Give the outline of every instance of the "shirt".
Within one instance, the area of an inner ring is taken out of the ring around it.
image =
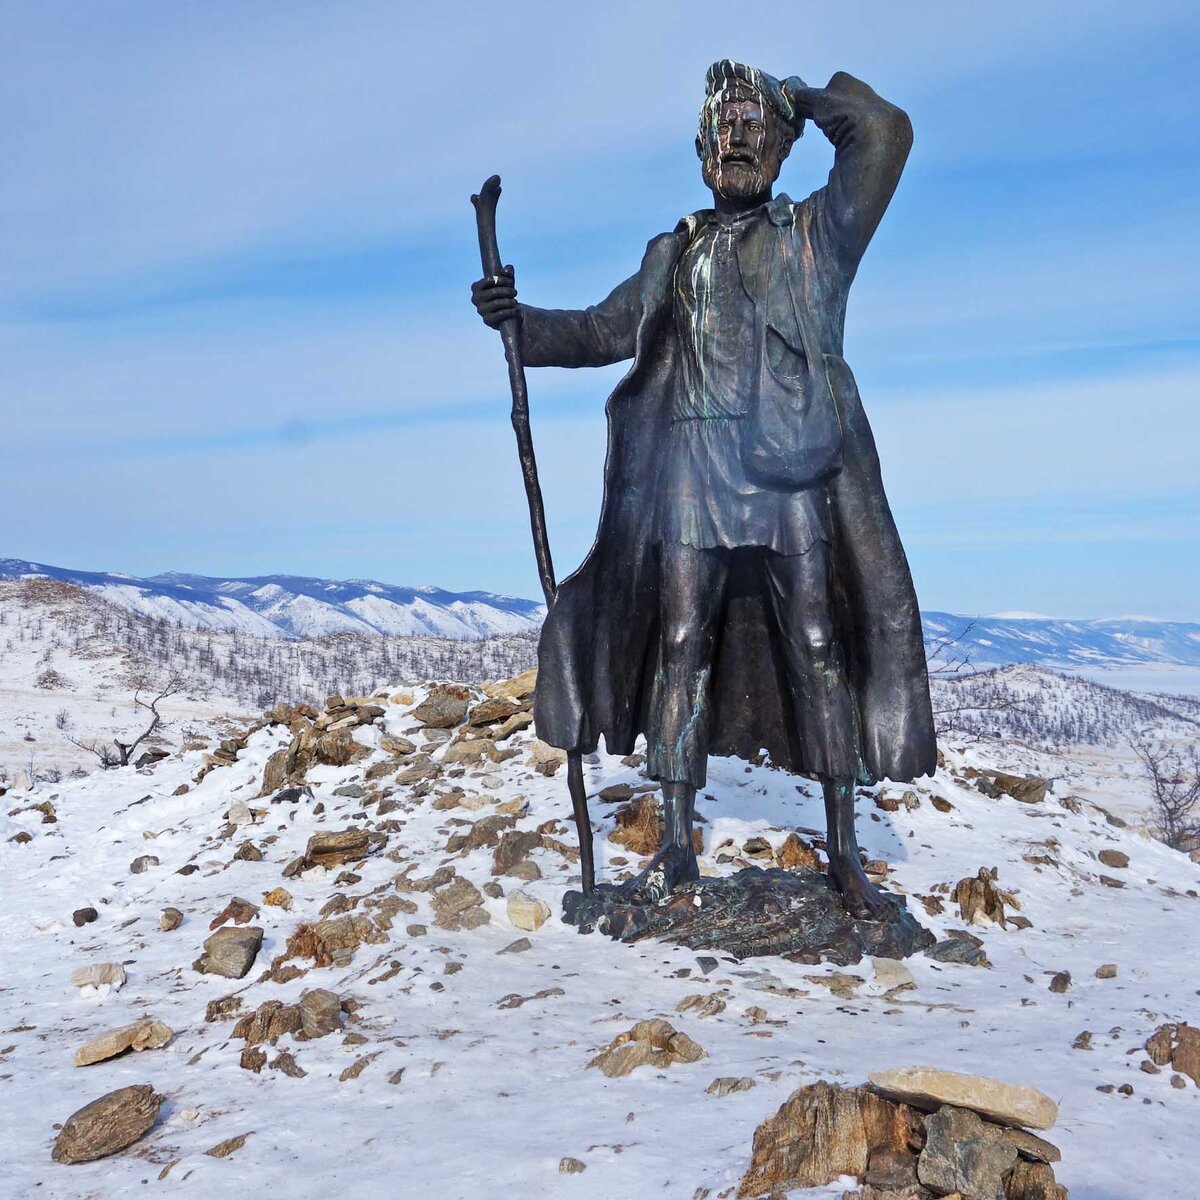
[[[705,549],[761,546],[784,555],[802,554],[818,539],[829,540],[827,494],[823,487],[789,490],[763,485],[748,477],[742,462],[742,434],[758,372],[755,301],[746,291],[738,261],[739,245],[767,219],[765,206],[733,217],[711,211],[680,259],[674,275],[673,322],[681,353],[658,510],[659,541],[677,542]]]

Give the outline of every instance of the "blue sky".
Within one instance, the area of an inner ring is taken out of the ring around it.
[[[478,266],[469,196],[493,170],[504,175],[500,244],[529,303],[583,307],[635,270],[647,239],[706,202],[691,142],[707,64],[725,55],[818,84],[845,68],[909,111],[917,134],[910,165],[851,294],[846,346],[879,440],[887,484],[924,606],[977,613],[1016,609],[1082,617],[1134,613],[1200,620],[1200,131],[1200,16],[1194,3],[1048,0],[1010,3],[676,4],[382,4],[78,2],[5,3],[0,19],[0,230],[0,410],[4,431],[1,553],[93,570],[351,576],[538,595],[498,337],[477,323],[466,296]],[[603,402],[620,371],[530,371],[531,402],[556,563],[563,574],[585,554],[595,529],[604,447]],[[812,128],[785,165],[780,187],[800,197],[822,183],[832,152]]]

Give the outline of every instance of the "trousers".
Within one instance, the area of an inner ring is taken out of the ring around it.
[[[706,781],[709,735],[712,723],[711,683],[730,567],[731,551],[664,542],[660,548],[660,638],[648,720],[648,773],[652,778],[702,787]],[[820,539],[802,554],[788,555],[762,550],[762,567],[775,638],[781,648],[806,769],[826,779],[854,779],[860,773],[856,707],[833,628],[828,544]]]

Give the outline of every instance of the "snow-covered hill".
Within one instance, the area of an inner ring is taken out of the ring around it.
[[[149,578],[67,569],[19,559],[4,559],[0,561],[0,580],[48,579],[77,584],[126,609],[188,628],[235,632],[261,637],[318,637],[341,633],[477,638],[520,633],[539,626],[545,607],[538,602],[484,592],[454,593],[431,587],[400,587],[367,580],[342,581],[278,575],[253,578],[214,578],[171,572]]]
[[[1186,1195],[1200,1172],[1200,1090],[1179,1072],[1150,1065],[1144,1043],[1160,1024],[1200,1020],[1195,963],[1200,867],[1079,800],[1068,759],[1058,760],[1053,788],[1036,804],[985,796],[969,781],[984,752],[946,745],[946,768],[912,788],[861,792],[858,826],[866,854],[887,864],[887,884],[939,938],[966,928],[948,889],[988,865],[1019,904],[1018,923],[973,925],[991,968],[913,957],[905,974],[880,959],[837,969],[775,959],[736,960],[651,942],[625,947],[559,923],[560,896],[576,876],[564,778],[535,771],[529,730],[495,745],[503,761],[461,761],[444,731],[424,729],[412,712],[419,690],[381,696],[383,714],[353,730],[359,762],[308,768],[309,794],[261,791],[268,761],[293,735],[279,724],[251,733],[232,764],[201,774],[203,754],[188,750],[141,774],[126,768],[7,798],[0,822],[0,943],[8,949],[0,998],[0,1073],[14,1098],[5,1115],[5,1195],[120,1200],[164,1189],[181,1197],[237,1196],[285,1179],[288,1197],[592,1198],[731,1197],[748,1163],[754,1129],[798,1087],[823,1078],[852,1085],[878,1069],[920,1063],[1038,1086],[1062,1106],[1049,1139],[1063,1151],[1054,1173],[1077,1200]],[[714,760],[702,801],[705,872],[734,872],[739,855],[824,823],[819,791],[811,782],[733,760]],[[133,1148],[98,1162],[69,1166],[50,1161],[56,1126],[91,1099],[132,1084],[150,1084],[164,1100],[155,1124]],[[701,1060],[608,1079],[587,1062],[636,1020],[662,1016],[703,1048]],[[648,786],[635,761],[595,755],[585,767],[603,877],[637,868],[638,855],[613,840],[615,808],[595,796],[610,785]],[[236,917],[264,933],[257,960],[241,981],[198,972],[192,964],[233,900]],[[173,1031],[167,1045],[77,1068],[71,1059],[89,1038],[146,1017]],[[293,864],[315,834],[361,830],[368,857],[328,868]],[[311,1038],[285,1019],[312,988],[332,992],[335,1031]],[[121,989],[72,987],[77,967],[121,963],[128,980]],[[554,914],[539,929],[515,926],[508,902],[521,890]],[[497,863],[495,840],[508,834],[522,849]],[[839,1197],[850,1183],[789,1196]],[[97,918],[77,929],[71,913],[87,906]]]
[[[0,580],[48,579],[77,584],[121,607],[186,628],[231,632],[257,637],[303,638],[348,633],[471,639],[528,632],[539,627],[546,608],[540,602],[483,592],[453,593],[434,588],[403,587],[366,580],[340,581],[303,577],[214,578],[171,572],[148,578],[67,569],[19,559],[0,559]],[[968,659],[976,668],[1027,663],[1075,673],[1127,672],[1136,668],[1161,668],[1161,689],[1153,678],[1128,685],[1141,690],[1182,690],[1170,685],[1185,670],[1200,694],[1200,625],[1135,617],[1074,621],[1019,614],[983,618],[930,610],[922,615],[931,659]]]
[[[1019,664],[1041,665],[1069,671],[1115,669],[1152,664],[1200,668],[1200,624],[1162,621],[1139,617],[1121,617],[1090,620],[1069,620],[1027,615],[972,617],[930,610],[922,615],[927,644],[934,649],[945,645],[951,654],[967,653],[974,664],[984,666]]]

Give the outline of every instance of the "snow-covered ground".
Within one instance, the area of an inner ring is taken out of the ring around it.
[[[697,953],[660,944],[619,945],[551,921],[527,935],[509,924],[505,898],[485,899],[489,924],[454,933],[434,926],[428,893],[396,890],[397,874],[425,876],[446,863],[479,887],[491,880],[492,852],[446,853],[446,840],[503,805],[519,811],[516,828],[531,831],[555,821],[562,841],[572,843],[564,779],[532,772],[528,732],[512,736],[520,756],[454,777],[447,770],[422,797],[390,775],[366,784],[365,771],[384,758],[378,726],[354,735],[375,749],[363,763],[310,770],[313,797],[279,805],[256,799],[268,756],[288,740],[280,727],[255,732],[236,762],[191,785],[203,756],[187,751],[142,774],[127,768],[3,798],[7,813],[33,800],[53,803],[57,824],[30,810],[0,818],[0,1023],[0,1087],[5,1100],[3,1194],[16,1197],[237,1196],[264,1188],[303,1198],[673,1197],[730,1196],[747,1164],[754,1128],[798,1086],[822,1078],[857,1084],[875,1069],[921,1063],[1038,1086],[1061,1103],[1060,1122],[1048,1135],[1064,1152],[1056,1172],[1075,1200],[1184,1195],[1200,1173],[1200,1090],[1141,1072],[1141,1044],[1160,1022],[1200,1019],[1197,972],[1200,865],[1066,797],[1083,792],[1068,760],[1037,759],[1056,784],[1042,804],[990,799],[954,778],[965,763],[986,760],[987,748],[947,749],[949,768],[918,789],[919,807],[890,814],[861,798],[858,829],[866,852],[891,864],[890,885],[939,936],[963,924],[947,899],[943,914],[929,917],[920,898],[991,865],[1033,927],[976,928],[993,969],[908,960],[917,987],[887,997],[869,961],[840,971],[859,978],[848,1000],[829,991],[832,968],[723,957],[706,972]],[[707,870],[719,871],[713,847],[759,834],[777,845],[791,828],[821,828],[821,804],[813,785],[769,768],[714,759],[701,810]],[[291,1002],[311,987],[329,988],[360,1006],[341,1034],[305,1042],[286,1034],[268,1056],[288,1048],[305,1077],[241,1069],[231,1020],[205,1021],[208,1001],[238,992],[244,1014],[269,998]],[[396,916],[382,943],[361,945],[348,966],[314,968],[284,985],[259,977],[301,922],[312,922],[336,891],[353,898],[401,896],[418,910]],[[64,1167],[49,1160],[55,1125],[90,1099],[131,1083],[150,1083],[167,1098],[156,1127],[128,1152],[91,1164]],[[633,1021],[661,1014],[708,1051],[700,1062],[609,1080],[586,1062]],[[266,941],[249,976],[238,982],[191,969],[216,914],[236,895],[258,904]],[[319,870],[286,880],[281,873],[314,831],[383,827],[388,843],[339,883]],[[71,1056],[87,1038],[147,1015],[166,1022],[176,1035],[167,1047],[76,1069]],[[496,881],[542,898],[555,911],[576,870],[558,851],[533,851],[542,879]],[[123,990],[84,996],[69,983],[77,966],[123,962],[129,978]],[[592,801],[601,871],[611,879],[628,853],[610,840],[612,806]],[[587,764],[589,788],[644,781],[636,769],[602,754]],[[387,731],[423,741],[406,703],[387,704]],[[226,815],[237,800],[261,811],[254,824],[223,837]],[[754,1088],[718,1099],[704,1090],[716,1076],[751,1077]],[[388,816],[337,789],[364,782],[369,792],[398,804]],[[675,1010],[696,993],[725,1003],[713,1016]],[[284,885],[294,898],[290,912],[263,904],[264,893]],[[246,1133],[245,1145],[224,1159],[205,1155],[215,1144]],[[1120,807],[1120,782],[1092,787],[1092,799]],[[158,915],[169,904],[185,913],[178,930],[160,931]],[[435,810],[436,794],[463,789],[465,806]],[[97,922],[76,929],[71,912],[88,904],[100,910]],[[1067,970],[1074,983],[1064,995],[1048,991],[1051,974]],[[1128,869],[1100,865],[1104,849],[1127,853]],[[248,838],[262,850],[261,862],[233,858]],[[587,1164],[583,1174],[560,1175],[564,1155]],[[160,863],[131,875],[130,861],[148,853]],[[1097,967],[1112,963],[1116,978],[1096,978]],[[1133,1096],[1096,1089],[1130,1083]],[[500,953],[524,935],[530,949]],[[1071,1048],[1088,1030],[1092,1049]],[[367,1057],[357,1078],[340,1076]]]

